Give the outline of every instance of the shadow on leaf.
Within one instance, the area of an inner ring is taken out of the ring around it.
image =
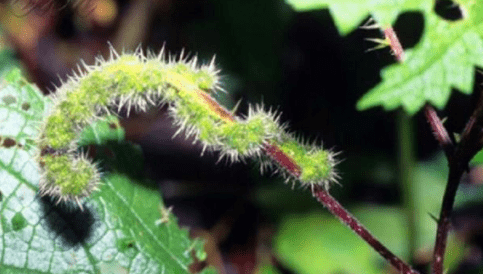
[[[55,238],[60,237],[63,246],[67,248],[76,248],[85,243],[90,237],[95,228],[96,219],[94,216],[93,210],[85,206],[83,211],[78,207],[73,205],[62,203],[56,204],[51,197],[45,196],[43,197],[39,197],[40,204],[42,207],[42,211],[44,214],[44,219],[49,231],[55,235]]]

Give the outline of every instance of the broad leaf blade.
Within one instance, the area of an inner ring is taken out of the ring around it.
[[[42,118],[47,112],[50,101],[39,92],[36,87],[27,83],[22,77],[19,69],[13,69],[5,75],[4,79],[0,80],[0,137],[3,141],[2,149],[4,153],[11,154],[13,150],[4,150],[10,147],[5,141],[10,139],[7,143],[13,144],[12,140],[15,140],[15,146],[29,150],[32,148],[33,142]]]
[[[432,6],[432,1],[428,0],[395,0],[393,1],[381,0],[299,0],[286,0],[296,11],[304,11],[315,10],[324,8],[328,8],[340,33],[345,35],[357,28],[361,24],[363,20],[369,16],[374,17],[382,25],[393,24],[399,14],[405,11],[429,10]]]
[[[128,173],[140,175],[136,179],[117,172],[116,166],[104,171],[110,174],[105,176],[100,191],[95,193],[84,205],[84,211],[63,205],[55,206],[48,197],[39,198],[38,193],[39,169],[33,157],[38,151],[32,141],[36,136],[40,121],[47,112],[50,103],[47,98],[42,96],[36,87],[25,82],[18,71],[14,71],[7,75],[0,93],[0,136],[3,142],[8,138],[10,145],[0,147],[0,242],[0,264],[2,272],[17,273],[189,273],[188,266],[193,260],[193,254],[204,256],[200,242],[190,240],[187,231],[178,227],[175,217],[166,210],[155,185],[141,178],[142,173]],[[111,119],[95,125],[84,134],[83,142],[88,143],[92,141],[104,144],[106,139],[119,140],[123,135],[119,128],[110,126],[114,121]],[[115,150],[114,155],[118,166],[135,166],[130,162],[143,163],[136,153],[125,153]],[[25,111],[25,102],[31,106]],[[127,149],[120,145],[114,148]],[[3,96],[8,96],[6,100],[1,100]]]
[[[372,16],[380,25],[382,29],[393,24],[399,14],[409,11],[418,11],[422,13],[425,21],[424,32],[421,40],[415,48],[406,51],[406,59],[404,63],[392,65],[381,72],[382,82],[362,97],[357,104],[358,110],[364,110],[376,106],[382,106],[388,111],[402,106],[410,115],[416,113],[427,101],[440,109],[445,106],[450,96],[452,88],[456,88],[463,93],[468,94],[472,92],[474,80],[474,66],[483,67],[483,5],[482,1],[465,0],[457,1],[463,11],[464,19],[457,21],[448,21],[435,14],[433,9],[434,1],[428,0],[400,0],[396,1],[376,0],[314,0],[310,1],[296,0],[287,0],[296,10],[308,10],[328,7],[339,30],[344,35],[358,27],[367,16]]]
[[[361,98],[357,105],[358,110],[363,110],[374,106],[381,105],[387,110],[391,110],[401,106],[410,114],[415,114],[427,101],[439,108],[444,108],[450,96],[451,88],[456,88],[463,93],[468,94],[472,92],[474,81],[474,65],[483,67],[483,20],[479,20],[473,24],[469,21],[463,21],[451,22],[442,20],[436,15],[429,12],[426,16],[426,30],[421,42],[413,49],[406,52],[407,59],[404,63],[393,65],[383,70],[381,74],[383,81]],[[479,4],[482,10],[483,5]]]

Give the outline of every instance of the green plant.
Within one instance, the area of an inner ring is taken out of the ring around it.
[[[23,244],[29,236],[33,243],[47,230],[40,222],[29,222],[25,216],[36,215],[39,220],[51,215],[57,215],[50,223],[72,219],[72,212],[80,219],[90,222],[89,211],[101,213],[103,227],[94,233],[113,236],[94,239],[83,245],[81,257],[77,251],[61,250],[55,254],[59,246],[54,244],[44,250],[24,245],[18,255],[19,261],[12,256],[2,259],[8,271],[26,272],[30,271],[61,272],[69,267],[70,272],[104,272],[108,269],[139,271],[185,273],[192,259],[189,253],[195,251],[197,258],[203,259],[202,242],[189,240],[185,230],[180,230],[152,187],[146,187],[146,182],[135,183],[132,174],[123,174],[122,164],[102,176],[97,164],[91,163],[82,147],[94,143],[130,151],[129,157],[118,156],[115,161],[120,163],[139,153],[138,149],[122,143],[124,133],[115,114],[120,108],[143,110],[164,103],[170,104],[170,111],[181,130],[203,142],[205,149],[221,151],[222,156],[234,161],[254,156],[259,157],[263,170],[268,166],[275,166],[292,182],[299,181],[310,188],[314,196],[343,222],[370,244],[401,273],[416,273],[411,266],[393,254],[373,236],[327,192],[330,184],[336,180],[334,153],[314,146],[301,144],[279,124],[279,116],[261,107],[251,108],[246,119],[236,117],[213,100],[210,93],[218,89],[217,71],[212,65],[197,67],[196,62],[183,59],[166,61],[162,55],[147,57],[139,50],[132,54],[113,55],[108,61],[98,60],[94,66],[85,65],[83,70],[64,83],[53,98],[42,97],[36,88],[25,81],[17,70],[6,75],[2,106],[4,125],[1,129],[2,147],[0,151],[2,168],[7,179],[1,186],[2,217],[1,228],[9,242],[1,248]],[[481,64],[479,29],[480,12],[477,3],[462,2],[469,19],[453,25],[440,20],[432,13],[432,1],[407,1],[404,7],[389,4],[389,8],[358,1],[347,1],[334,4],[322,1],[291,1],[299,9],[329,7],[341,32],[345,34],[357,26],[373,9],[373,16],[390,39],[381,41],[392,47],[401,63],[383,71],[384,82],[363,98],[358,105],[359,110],[380,104],[389,110],[402,106],[409,114],[414,114],[428,101],[442,108],[448,100],[450,87],[455,86],[468,93],[473,79],[467,75],[473,64]],[[432,109],[428,105],[426,112],[437,137],[453,165],[450,186],[440,220],[441,234],[435,256],[444,252],[448,220],[458,180],[471,157],[481,148],[476,127],[480,122],[480,110],[476,111],[471,124],[464,132],[460,144],[455,146]],[[450,34],[438,44],[426,36],[421,42],[421,49],[404,52],[398,48],[391,26],[399,11],[405,9],[421,10],[429,20],[427,35],[441,37],[441,32]],[[431,86],[422,93],[415,88],[421,81],[419,72],[413,72],[414,66],[424,69],[429,66],[428,72],[421,73],[431,82],[439,80],[438,71],[452,67],[455,72],[436,92]],[[402,179],[408,187],[406,193],[411,193],[414,186],[411,182],[412,148],[401,145],[401,162],[410,163]],[[403,128],[410,118],[401,113],[399,122],[403,140],[410,138],[411,128]],[[414,202],[405,194],[407,211],[410,221],[414,216]],[[56,205],[48,198],[36,199],[35,194],[38,188],[45,197],[54,196]],[[435,273],[442,273],[442,259],[435,264]],[[446,60],[445,65],[430,66],[433,60]],[[438,45],[437,50],[427,50],[427,43]],[[42,260],[33,261],[39,257],[45,258],[48,266],[39,264]],[[52,267],[64,261],[73,262],[68,266],[59,264],[58,268]],[[468,48],[465,55],[461,53],[461,43]],[[73,205],[66,211],[62,202]],[[36,170],[36,165],[41,166],[41,175]],[[59,261],[58,257],[70,257]],[[108,255],[102,253],[111,250]]]

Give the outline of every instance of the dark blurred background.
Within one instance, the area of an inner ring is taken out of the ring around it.
[[[316,141],[326,147],[340,152],[338,169],[342,177],[340,186],[333,186],[331,193],[349,208],[363,203],[398,207],[401,202],[401,192],[397,183],[396,168],[397,136],[395,130],[396,112],[384,112],[380,107],[359,113],[355,108],[356,101],[380,81],[379,73],[382,68],[395,62],[388,49],[366,52],[375,45],[364,38],[382,38],[378,30],[355,30],[346,37],[341,37],[334,25],[328,10],[297,13],[281,0],[95,0],[67,1],[45,0],[36,1],[4,0],[0,6],[0,16],[6,42],[14,48],[31,81],[35,82],[46,95],[73,71],[80,59],[91,65],[96,55],[108,56],[108,41],[119,51],[133,51],[137,46],[157,52],[163,47],[173,55],[183,51],[207,64],[216,54],[216,64],[222,70],[223,86],[229,94],[218,93],[218,100],[230,109],[241,99],[237,114],[245,115],[249,104],[263,104],[282,113],[281,120],[289,123],[289,129],[308,142]],[[267,264],[272,266],[272,273],[298,273],[273,247],[273,240],[284,217],[291,214],[301,214],[324,209],[312,199],[309,191],[283,184],[283,179],[269,174],[259,175],[259,165],[251,161],[245,164],[228,164],[213,152],[200,157],[201,148],[182,136],[171,138],[176,130],[164,108],[133,115],[123,121],[128,139],[142,146],[146,163],[146,174],[158,182],[166,205],[171,206],[181,225],[190,227],[193,235],[207,238],[208,260],[193,266],[194,271],[207,264],[214,265],[223,273],[252,273]],[[461,131],[479,93],[467,97],[453,91],[448,107],[440,115],[450,117],[446,123],[450,131]],[[420,13],[402,13],[394,27],[405,49],[415,47],[423,32],[423,18]],[[423,117],[418,113],[415,118],[418,161],[429,161],[439,150]],[[414,260],[424,268],[429,260],[423,251]],[[482,76],[475,72],[476,83],[482,83]]]

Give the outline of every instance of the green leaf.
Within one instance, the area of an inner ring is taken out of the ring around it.
[[[36,87],[27,83],[23,78],[19,69],[15,68],[6,74],[4,78],[0,80],[0,134],[3,144],[1,155],[6,154],[12,154],[12,150],[5,150],[5,146],[15,143],[14,147],[20,147],[25,150],[31,151],[32,145],[42,118],[47,112],[50,101],[40,93]]]
[[[256,270],[255,271],[256,274],[280,274],[281,272],[274,266],[270,264],[263,264],[265,265],[258,266]]]
[[[216,274],[218,273],[215,268],[210,266],[211,267],[207,267],[203,269],[200,273],[201,274]]]
[[[125,137],[125,133],[120,124],[119,120],[116,116],[112,115],[106,117],[100,121],[87,127],[83,132],[79,142],[79,146],[85,146],[83,145],[93,144],[104,145],[111,141],[122,142]]]
[[[42,118],[48,111],[50,102],[39,91],[35,86],[29,84],[23,79],[19,70],[14,70],[8,74],[1,84],[0,97],[0,134],[3,144],[0,148],[0,241],[0,263],[2,273],[179,273],[190,273],[187,268],[193,260],[193,253],[202,258],[206,255],[202,249],[204,244],[198,240],[192,241],[188,236],[188,230],[178,228],[176,219],[165,207],[155,184],[144,179],[117,173],[115,168],[104,176],[100,191],[96,193],[84,203],[84,211],[62,204],[57,206],[47,197],[39,197],[37,193],[39,177],[38,167],[32,156],[39,152],[31,141],[35,138]],[[91,131],[84,134],[84,141],[89,144],[89,138],[102,144],[107,142],[102,138],[119,139],[120,133],[108,132],[120,130],[109,126],[114,121],[108,120],[92,126]],[[139,153],[123,153],[117,149],[126,150],[124,146],[119,145],[114,152],[118,166],[128,166],[142,161]],[[211,269],[206,269],[203,273],[216,273]]]
[[[274,241],[274,247],[282,262],[288,267],[298,273],[308,274],[313,273],[365,273],[372,274],[387,273],[387,269],[382,266],[387,266],[379,255],[365,242],[331,215],[314,212],[313,213],[288,216],[283,221]],[[360,218],[362,223],[366,224],[369,229],[374,230],[375,235],[391,250],[395,251],[397,255],[406,255],[407,236],[404,230],[404,215],[395,208],[383,207],[364,207],[355,210],[354,215]]]
[[[2,34],[4,33],[3,29],[0,29],[0,76],[3,76],[3,74],[7,73],[13,69],[19,66],[19,62],[13,49],[9,47],[9,45],[5,43],[6,37]]]
[[[432,9],[432,0],[397,0],[393,1],[377,0],[286,0],[296,11],[307,11],[328,8],[334,20],[336,26],[342,35],[346,35],[358,27],[366,17],[371,16],[377,20],[382,25],[393,24],[399,14],[405,11],[422,11]]]
[[[472,164],[475,165],[483,164],[483,150],[480,150],[473,158],[471,161]]]
[[[378,21],[382,28],[388,25],[392,25],[398,14],[408,11],[419,11],[423,14],[425,22],[423,36],[415,48],[406,51],[406,62],[392,65],[381,71],[382,82],[362,97],[357,104],[357,110],[363,110],[376,106],[382,106],[388,111],[402,106],[408,114],[415,114],[427,101],[440,109],[446,105],[451,93],[451,89],[455,88],[466,95],[473,91],[475,65],[483,68],[483,5],[482,1],[464,0],[458,2],[465,16],[462,20],[454,21],[447,21],[437,15],[433,10],[433,1],[429,0],[388,1],[368,0],[363,1],[351,0],[340,1],[336,0],[308,1],[288,0],[296,9],[303,10],[315,8],[328,7],[340,32],[345,35],[362,23],[362,19],[370,15]]]
[[[438,219],[441,206],[441,198],[444,193],[445,184],[448,173],[447,161],[442,153],[437,155],[429,161],[420,163],[415,167],[414,174],[414,185],[417,187],[414,193],[415,207],[415,215],[418,216],[416,223],[417,232],[415,240],[418,248],[428,250],[433,248],[436,233],[437,221],[434,220],[432,216],[436,216]]]
[[[475,9],[474,15],[476,19],[467,19],[455,22],[442,21],[437,15],[430,13],[426,14],[425,32],[419,44],[413,49],[406,52],[407,59],[404,63],[393,65],[383,70],[381,74],[383,82],[362,97],[356,106],[360,111],[380,104],[387,110],[391,110],[401,106],[410,114],[416,113],[427,101],[440,109],[446,105],[453,87],[466,94],[472,93],[474,81],[474,65],[483,67],[483,11],[478,14]],[[482,4],[474,4],[479,6],[479,10],[483,8]]]

